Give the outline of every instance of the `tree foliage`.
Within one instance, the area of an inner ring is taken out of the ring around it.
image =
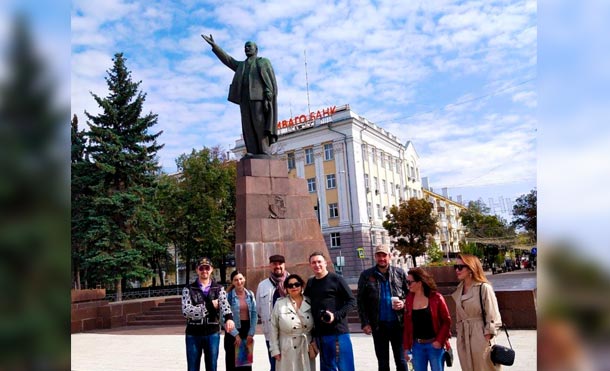
[[[460,248],[460,252],[466,254],[470,254],[476,256],[482,260],[485,254],[485,250],[481,245],[474,242],[471,242],[467,243],[461,244]]]
[[[532,189],[529,194],[525,194],[517,198],[513,207],[513,218],[512,225],[516,227],[522,227],[536,242],[537,236],[537,189]]]
[[[57,87],[48,64],[39,49],[27,16],[19,13],[15,18],[3,17],[3,28],[0,81],[0,309],[0,370],[22,370],[39,368],[66,369],[70,364],[64,358],[70,346],[65,340],[65,330],[69,320],[69,302],[66,298],[65,284],[69,278],[69,251],[66,247],[69,240],[69,204],[67,192],[67,148],[64,128],[69,119],[68,107],[58,105]]]
[[[394,205],[390,208],[390,212],[386,215],[386,219],[383,223],[384,228],[388,231],[389,235],[395,239],[394,245],[396,249],[400,251],[402,256],[411,255],[415,265],[416,257],[426,254],[428,237],[436,233],[436,218],[432,214],[433,205],[424,199],[411,198],[407,201],[402,201],[398,206]]]
[[[514,236],[514,229],[503,219],[495,215],[489,215],[489,208],[487,208],[481,200],[476,201],[470,201],[467,209],[461,211],[460,214],[463,226],[467,229],[467,236],[473,238],[505,237],[510,236]]]
[[[93,166],[92,179],[87,188],[92,194],[88,199],[88,208],[84,210],[87,228],[83,241],[87,247],[84,263],[89,279],[106,284],[114,283],[117,293],[117,300],[120,300],[122,289],[121,281],[132,279],[145,279],[153,273],[145,264],[151,256],[164,250],[165,246],[155,239],[159,216],[150,201],[154,195],[156,177],[159,169],[156,159],[156,153],[162,146],[155,141],[162,132],[154,133],[149,132],[157,122],[157,115],[152,113],[142,115],[145,94],[139,91],[140,82],[133,82],[122,53],[116,53],[113,59],[113,66],[107,73],[108,96],[104,98],[91,94],[103,112],[94,116],[85,111],[89,123],[87,154]]]
[[[180,174],[173,176],[161,176],[158,201],[164,216],[167,235],[176,248],[186,267],[191,268],[202,256],[208,256],[223,270],[221,263],[234,246],[235,190],[236,162],[228,160],[226,154],[218,147],[204,149],[181,155],[176,161]],[[187,280],[189,280],[188,274],[191,269],[187,269]]]

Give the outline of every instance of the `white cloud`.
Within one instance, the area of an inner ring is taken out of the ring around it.
[[[516,93],[511,97],[514,102],[518,102],[522,103],[528,107],[533,108],[537,107],[537,94],[533,91],[523,91]]]

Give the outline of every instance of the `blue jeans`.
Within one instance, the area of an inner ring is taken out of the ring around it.
[[[443,356],[445,351],[443,348],[437,349],[433,348],[432,343],[420,343],[414,342],[412,349],[412,362],[415,371],[426,371],[428,363],[430,364],[430,371],[443,371],[444,367]]]
[[[201,356],[203,351],[206,371],[216,371],[220,340],[220,334],[218,333],[204,336],[186,335],[186,353],[187,357],[188,371],[199,371],[200,369]]]
[[[389,356],[389,346],[391,345],[397,371],[407,371],[407,364],[404,356],[403,347],[403,327],[397,322],[379,322],[379,330],[374,330],[372,334],[375,348],[375,352],[378,362],[378,371],[390,371]]]
[[[270,366],[270,371],[275,371],[275,358],[270,355],[270,345],[269,341],[266,341],[267,350],[268,350],[267,354],[269,358]]]
[[[317,339],[320,352],[320,371],[355,371],[352,343],[349,334],[340,334],[338,335],[332,335],[322,336]]]

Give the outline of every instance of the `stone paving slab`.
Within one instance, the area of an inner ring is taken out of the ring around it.
[[[71,371],[161,371],[186,370],[186,362],[183,326],[173,326],[166,328],[117,329],[90,333],[71,334]],[[512,330],[509,337],[516,352],[515,364],[505,370],[536,370],[537,335],[535,330]],[[354,348],[356,370],[376,370],[377,366],[372,337],[360,333],[351,335]],[[253,371],[269,371],[266,357],[266,349],[263,335],[257,334],[255,338],[255,353]],[[218,371],[225,371],[224,362],[224,351],[221,340]],[[461,371],[456,353],[454,367],[446,368],[447,371]],[[499,338],[499,344],[509,345],[503,333]],[[455,338],[451,338],[451,344],[455,349]],[[396,369],[391,365],[391,371]]]

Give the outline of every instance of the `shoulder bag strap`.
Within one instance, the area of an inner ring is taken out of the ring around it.
[[[486,326],[486,322],[485,320],[486,316],[486,312],[484,306],[483,307],[482,294],[482,288],[484,284],[482,283],[480,287],[479,295],[480,299],[480,303],[482,311],[482,315],[484,324],[484,328]],[[509,335],[505,324],[503,323],[502,322],[502,327],[504,330],[508,340],[510,348],[512,349],[512,344],[511,344]]]

